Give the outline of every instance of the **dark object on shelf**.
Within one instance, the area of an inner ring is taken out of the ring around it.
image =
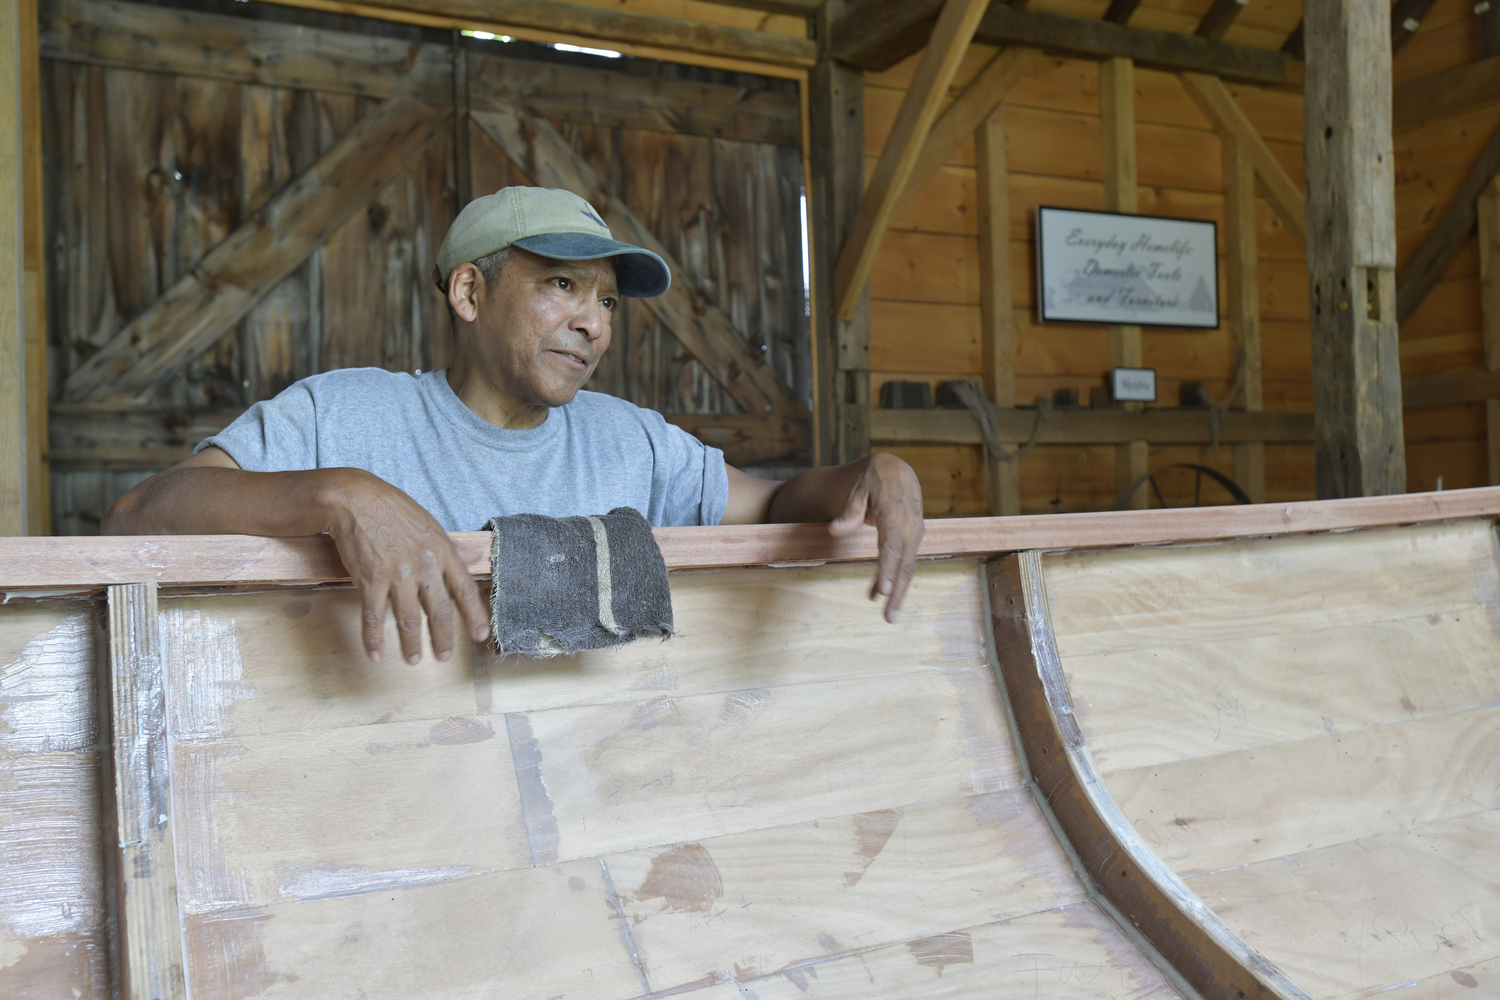
[[[1105,410],[1118,408],[1113,399],[1108,386],[1097,385],[1090,387],[1089,393],[1090,399],[1090,408],[1094,410]]]
[[[953,380],[946,380],[938,384],[936,395],[936,406],[940,409],[965,409],[966,405],[955,388],[960,382]]]
[[[881,406],[886,409],[925,410],[934,409],[934,403],[932,386],[929,382],[901,381],[884,382],[881,395]]]
[[[1073,387],[1059,387],[1054,390],[1052,398],[1054,407],[1059,408],[1076,407],[1080,404],[1077,390]]]
[[[1207,409],[1211,401],[1201,381],[1182,381],[1179,386],[1179,407],[1187,409]]]

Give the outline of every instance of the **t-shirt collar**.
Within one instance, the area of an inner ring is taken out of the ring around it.
[[[542,423],[530,429],[508,429],[495,426],[474,413],[454,392],[448,382],[446,369],[424,373],[418,377],[419,384],[437,410],[454,425],[479,442],[490,447],[512,450],[528,450],[555,437],[563,423],[556,408],[549,408]]]

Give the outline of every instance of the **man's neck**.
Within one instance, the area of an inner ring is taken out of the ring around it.
[[[548,407],[523,402],[505,393],[477,374],[473,365],[464,364],[456,358],[448,373],[449,386],[462,403],[480,418],[497,427],[514,430],[531,429],[541,425],[547,417]]]

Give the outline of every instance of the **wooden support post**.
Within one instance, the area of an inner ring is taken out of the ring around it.
[[[1358,0],[1327,0],[1305,6],[1306,65],[1304,145],[1316,437],[1317,489],[1319,498],[1380,495],[1404,492],[1406,475],[1396,317],[1394,183],[1391,131],[1391,50],[1389,5]]]
[[[1479,245],[1485,369],[1489,372],[1500,372],[1500,175],[1491,180],[1480,197],[1478,204]],[[1500,485],[1500,399],[1490,398],[1485,401],[1489,484]]]
[[[870,319],[869,296],[866,288],[850,320],[838,318],[833,278],[839,252],[848,240],[864,192],[864,97],[863,72],[834,59],[830,51],[833,24],[847,6],[840,0],[829,0],[820,14],[819,34],[824,50],[810,76],[811,184],[809,206],[818,383],[815,390],[818,429],[817,463],[833,464],[856,460],[869,451]]]
[[[1138,211],[1133,72],[1133,63],[1128,58],[1105,59],[1099,66],[1105,185],[1105,207],[1107,211],[1133,214]],[[1112,326],[1109,331],[1109,362],[1111,367],[1141,367],[1143,354],[1140,326]],[[1116,451],[1117,492],[1148,472],[1149,452],[1147,441],[1137,441],[1118,445]],[[1149,494],[1143,485],[1132,494],[1128,508],[1143,509],[1149,504]],[[1126,403],[1125,410],[1140,411],[1140,403]]]
[[[21,91],[19,4],[0,1],[0,535],[19,535],[27,532],[27,463],[25,381],[24,230],[23,213]]]
[[[130,1000],[186,1000],[176,888],[167,746],[164,662],[156,583],[114,585],[108,588],[108,625],[117,836],[122,995]]]
[[[1010,222],[1005,115],[1003,103],[975,129],[977,206],[980,240],[982,355],[984,385],[988,397],[1000,408],[1015,406],[1015,341],[1010,280]],[[1020,458],[1004,459],[989,455],[986,463],[989,513],[993,515],[1016,515],[1020,513]]]
[[[1231,405],[1241,404],[1246,411],[1260,411],[1263,406],[1262,367],[1259,307],[1258,258],[1254,164],[1246,142],[1235,136],[1221,136],[1225,202],[1224,248],[1226,257],[1228,326],[1236,348],[1236,363],[1242,386],[1242,398],[1229,400]],[[1254,503],[1265,501],[1265,446],[1261,441],[1234,445],[1234,477]]]

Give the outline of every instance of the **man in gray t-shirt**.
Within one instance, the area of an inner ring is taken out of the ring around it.
[[[335,371],[302,380],[271,400],[257,403],[225,430],[201,443],[190,459],[134,488],[111,508],[102,526],[106,533],[246,533],[281,537],[329,532],[364,599],[364,643],[373,660],[381,658],[387,608],[394,610],[403,656],[416,663],[424,611],[439,660],[452,654],[454,604],[476,642],[488,636],[488,614],[446,531],[476,530],[491,516],[527,512],[566,516],[633,506],[655,525],[827,521],[836,535],[873,523],[880,533],[880,560],[872,596],[885,595],[892,621],[909,584],[922,531],[921,490],[909,465],[882,453],[844,467],[812,469],[784,483],[763,481],[725,465],[724,456],[648,410],[607,395],[581,391],[610,342],[612,312],[619,295],[654,297],[669,288],[671,272],[655,253],[615,240],[590,204],[567,191],[512,187],[473,201],[459,214],[440,249],[433,277],[447,298],[454,331],[454,360],[449,370],[411,375],[366,368]]]

